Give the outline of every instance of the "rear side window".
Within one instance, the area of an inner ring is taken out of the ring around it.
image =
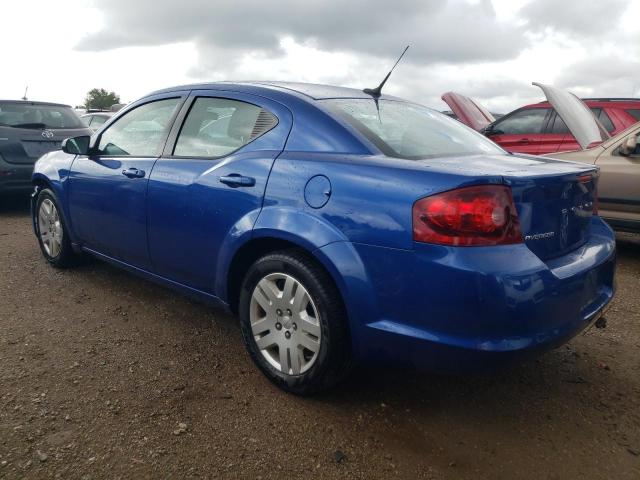
[[[605,110],[599,107],[594,107],[590,109],[596,117],[602,124],[609,133],[612,133],[615,129],[614,125]]]
[[[640,109],[629,109],[625,111],[633,117],[638,121],[640,121]]]
[[[114,123],[100,136],[99,150],[101,155],[114,156],[159,156],[174,111],[180,102],[179,97],[152,102],[142,105],[128,112]]]
[[[518,111],[496,122],[493,130],[496,134],[499,131],[505,134],[537,134],[542,132],[544,121],[549,109],[543,108],[532,108]]]
[[[606,111],[599,107],[594,107],[590,109],[594,115],[602,124],[609,133],[611,133],[616,129]],[[556,113],[553,125],[551,129],[551,133],[558,134],[565,134],[570,133],[567,126],[560,116]]]
[[[247,144],[273,128],[278,123],[275,116],[258,106],[240,101],[220,98],[200,97],[195,100],[190,110],[179,134],[173,154],[179,156],[215,158],[225,156]]]
[[[4,102],[0,102],[0,126],[5,126],[17,128],[50,129],[70,129],[85,128],[85,126],[78,116],[69,106],[59,105],[50,105],[27,102],[22,103]]]

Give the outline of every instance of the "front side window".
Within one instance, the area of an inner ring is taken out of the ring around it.
[[[518,111],[511,115],[494,123],[493,131],[497,133],[506,134],[538,134],[542,132],[544,121],[549,109],[543,108],[531,108]]]
[[[406,159],[419,159],[443,156],[465,155],[483,153],[494,154],[505,153],[502,149],[482,135],[445,115],[422,106],[405,102],[386,100],[381,100],[376,104],[373,99],[329,99],[321,101],[326,107],[361,133],[388,156]]]
[[[159,155],[174,112],[180,102],[179,97],[152,102],[142,105],[128,112],[105,131],[101,136],[98,149],[101,155],[114,156],[155,156]]]
[[[240,101],[220,98],[201,97],[196,99],[188,114],[178,137],[174,151],[174,156],[201,157],[215,158],[225,156],[247,144],[277,125],[277,119],[270,113],[255,105]]]

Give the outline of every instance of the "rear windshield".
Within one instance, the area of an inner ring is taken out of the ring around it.
[[[48,129],[67,129],[84,128],[84,124],[73,110],[67,106],[48,105],[24,103],[6,103],[0,102],[0,126],[19,128]]]
[[[443,114],[415,104],[389,100],[380,100],[377,105],[373,99],[330,99],[322,101],[324,105],[344,119],[377,146],[385,155],[405,159],[421,159],[435,157],[477,154],[496,154],[505,153],[502,149],[482,135]]]

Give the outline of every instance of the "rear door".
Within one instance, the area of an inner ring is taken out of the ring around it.
[[[163,155],[156,163],[150,178],[148,198],[148,222],[150,257],[156,273],[179,283],[210,293],[219,294],[214,281],[222,252],[236,233],[251,229],[261,208],[266,184],[273,162],[284,148],[292,123],[292,114],[282,104],[254,95],[224,91],[205,90],[192,92],[173,128]]]
[[[497,120],[486,133],[489,138],[508,151],[535,155],[539,154],[545,126],[546,126],[550,112],[550,108],[524,108],[515,111]]]
[[[95,153],[89,156],[77,156],[72,165],[67,186],[71,226],[83,246],[97,252],[146,270],[151,269],[147,241],[147,184],[152,168],[164,146],[171,124],[188,92],[173,92],[145,99],[128,111],[93,139]]]

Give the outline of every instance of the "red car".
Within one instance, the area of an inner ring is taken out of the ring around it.
[[[562,119],[558,116],[552,106],[546,101],[522,107],[496,120],[487,110],[471,98],[452,92],[447,92],[442,97],[460,121],[481,132],[508,151],[539,155],[563,151],[576,150],[580,147]],[[640,99],[598,98],[600,99],[583,99],[606,130],[613,136],[640,120]]]

